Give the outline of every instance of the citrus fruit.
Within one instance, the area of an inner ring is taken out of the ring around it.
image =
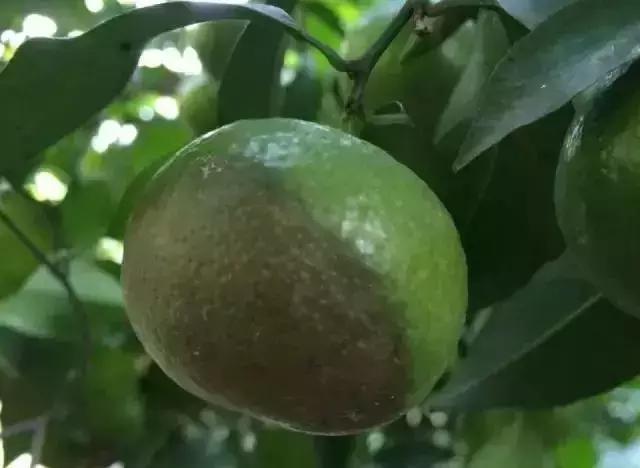
[[[324,434],[352,433],[388,422],[425,397],[455,357],[467,300],[466,265],[458,234],[447,211],[425,183],[383,151],[346,133],[313,123],[290,119],[242,120],[215,130],[185,147],[153,177],[132,214],[126,233],[122,281],[129,318],[142,343],[161,368],[184,388],[210,402],[247,413],[301,431]]]
[[[210,78],[201,78],[189,83],[180,93],[180,100],[182,112],[189,127],[193,130],[196,135],[200,135],[212,130],[218,126],[218,117],[217,112],[218,98],[218,85]]]
[[[578,114],[567,135],[556,178],[556,202],[558,219],[568,245],[593,281],[613,302],[626,311],[640,316],[640,218],[636,215],[640,204],[640,89],[637,85],[640,74],[640,66],[636,64],[608,87],[593,98],[591,105]]]

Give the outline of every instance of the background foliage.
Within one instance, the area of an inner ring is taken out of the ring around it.
[[[553,179],[562,141],[571,118],[600,80],[612,79],[611,71],[635,59],[640,45],[640,8],[636,0],[509,0],[443,1],[448,13],[423,24],[420,38],[406,26],[372,72],[361,106],[345,119],[352,84],[344,72],[352,64],[339,57],[360,58],[385,29],[403,2],[380,0],[270,0],[290,15],[258,5],[212,5],[133,0],[3,0],[0,4],[0,388],[3,434],[2,464],[17,468],[38,462],[50,467],[385,467],[514,467],[603,468],[640,466],[638,431],[640,390],[633,378],[639,373],[640,321],[612,306],[595,287],[578,275],[557,228],[553,206]],[[206,405],[177,388],[146,356],[126,321],[119,280],[124,222],[148,176],[171,154],[201,133],[237,119],[278,115],[316,121],[352,131],[385,149],[427,181],[450,209],[461,232],[470,267],[471,307],[458,363],[431,398],[389,426],[357,436],[326,438],[293,433]]]

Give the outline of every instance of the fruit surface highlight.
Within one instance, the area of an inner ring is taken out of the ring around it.
[[[167,374],[187,390],[212,403],[239,410],[301,431],[326,434],[353,433],[390,421],[412,405],[421,402],[454,359],[467,302],[466,265],[458,234],[447,211],[424,182],[380,149],[341,131],[293,119],[240,120],[197,139],[177,154],[154,176],[131,218],[126,232],[123,283],[128,314],[142,343]]]

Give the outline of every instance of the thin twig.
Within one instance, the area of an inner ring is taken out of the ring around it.
[[[79,369],[81,376],[85,374],[87,369],[92,346],[88,318],[81,302],[67,276],[53,263],[48,259],[45,253],[41,251],[37,245],[30,239],[4,211],[0,209],[0,219],[7,227],[22,243],[39,263],[45,266],[50,273],[58,280],[65,290],[68,296],[72,309],[76,316],[81,330],[81,344],[83,352],[81,358]]]
[[[2,440],[18,435],[22,434],[26,432],[32,432],[36,430],[42,419],[44,415],[39,415],[39,416],[10,425],[0,432],[0,440]]]
[[[45,415],[40,418],[39,425],[35,429],[31,445],[31,461],[30,468],[35,468],[39,463],[41,459],[44,446],[46,438],[46,434],[49,421],[49,416]]]
[[[406,1],[403,6],[380,36],[361,57],[347,62],[347,71],[353,82],[353,86],[352,91],[347,103],[347,112],[356,115],[363,113],[363,102],[364,91],[372,71],[383,54],[413,16],[415,6],[412,1]]]

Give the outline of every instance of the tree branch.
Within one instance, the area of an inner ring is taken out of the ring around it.
[[[353,86],[351,94],[347,101],[346,108],[348,114],[363,115],[363,98],[365,88],[372,71],[381,57],[394,39],[395,39],[412,17],[415,6],[413,1],[407,1],[403,6],[380,36],[361,57],[347,62],[347,72],[353,81]]]
[[[81,330],[81,346],[83,351],[78,368],[82,377],[85,374],[87,369],[92,347],[88,318],[80,300],[66,275],[53,263],[48,259],[45,253],[41,251],[37,245],[29,238],[5,212],[0,209],[0,220],[22,243],[39,263],[45,266],[50,273],[58,280],[65,290],[68,296],[72,309],[76,316]]]

